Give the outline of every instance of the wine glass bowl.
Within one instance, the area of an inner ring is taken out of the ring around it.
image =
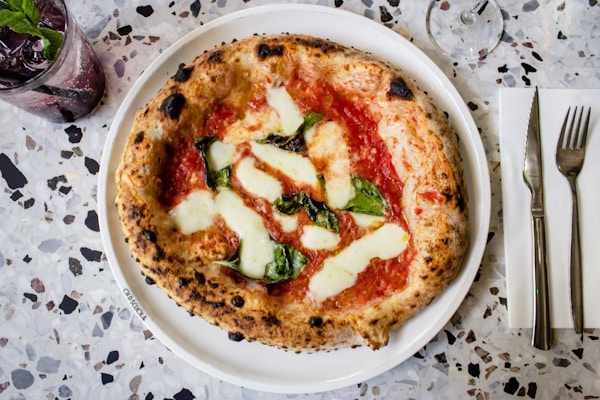
[[[436,46],[446,54],[455,59],[472,60],[483,59],[499,44],[503,30],[503,19],[501,9],[495,0],[432,0],[426,13],[426,24],[428,35]]]

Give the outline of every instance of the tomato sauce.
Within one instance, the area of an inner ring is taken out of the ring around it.
[[[197,133],[197,137],[216,137],[222,140],[227,127],[238,119],[238,112],[233,106],[225,104],[218,104],[210,114],[207,119],[201,132]]]
[[[206,189],[206,185],[204,165],[202,157],[196,148],[193,140],[182,141],[168,145],[166,159],[162,161],[163,167],[159,177],[159,185],[162,186],[162,191],[159,199],[161,203],[168,207],[173,207],[183,200],[190,192],[199,189]]]

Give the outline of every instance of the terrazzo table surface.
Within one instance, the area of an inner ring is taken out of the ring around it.
[[[549,351],[538,351],[529,346],[530,331],[508,329],[501,202],[498,97],[500,87],[600,88],[600,5],[588,0],[568,15],[563,11],[565,0],[499,0],[504,12],[505,34],[499,47],[481,63],[456,62],[437,52],[427,38],[424,22],[427,2],[415,0],[339,0],[311,2],[344,9],[382,23],[415,43],[445,72],[468,104],[485,146],[491,178],[492,212],[486,250],[474,283],[458,311],[430,343],[395,368],[369,380],[330,392],[289,395],[259,392],[215,379],[186,363],[157,340],[133,312],[114,279],[104,251],[99,230],[97,207],[98,173],[104,144],[114,115],[136,79],[157,56],[187,32],[218,17],[240,9],[274,3],[261,0],[228,1],[84,0],[70,2],[71,8],[99,56],[107,74],[108,90],[102,105],[92,116],[72,124],[52,124],[0,103],[0,339],[0,399],[338,399],[539,398],[600,398],[600,343],[598,330],[587,330],[582,338],[570,330],[558,330],[555,346]]]

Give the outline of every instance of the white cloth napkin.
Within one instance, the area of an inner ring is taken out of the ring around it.
[[[588,137],[585,163],[578,179],[580,224],[583,270],[584,310],[584,324],[586,328],[600,328],[600,90],[540,89],[540,119],[543,160],[547,253],[549,268],[552,325],[556,328],[573,328],[570,307],[569,262],[570,254],[571,208],[571,196],[568,182],[556,168],[555,155],[557,142],[564,117],[570,105],[593,106]],[[530,207],[530,193],[523,181],[522,174],[525,141],[531,103],[535,89],[500,89],[500,135],[505,253],[509,328],[532,328],[533,297],[532,293],[533,283],[532,233]]]

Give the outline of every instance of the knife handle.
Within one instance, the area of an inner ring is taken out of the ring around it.
[[[545,222],[544,217],[538,216],[533,216],[532,219],[534,243],[534,305],[533,324],[532,345],[539,349],[546,350],[550,349],[552,342],[552,329],[550,315],[550,306],[548,288],[548,273],[546,253]]]

